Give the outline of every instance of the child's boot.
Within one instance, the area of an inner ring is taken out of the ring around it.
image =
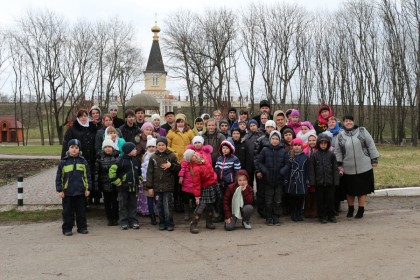
[[[364,208],[363,206],[359,206],[358,209],[357,214],[355,216],[356,219],[359,219],[363,217],[364,212]]]
[[[157,225],[156,216],[155,214],[150,214],[150,218],[152,226],[153,225]]]
[[[200,221],[200,216],[202,215],[195,213],[192,222],[191,220],[190,228],[190,232],[193,234],[198,234],[199,232],[198,227],[197,229],[198,223],[199,219]]]
[[[354,211],[354,205],[349,206],[351,205],[349,205],[348,208],[347,217],[349,218],[353,217]]]
[[[207,213],[206,220],[206,228],[214,230],[212,229],[215,229],[215,227],[212,221],[212,217],[213,215],[212,211],[208,211]]]
[[[184,221],[189,221],[190,219],[190,209],[189,204],[184,204]]]

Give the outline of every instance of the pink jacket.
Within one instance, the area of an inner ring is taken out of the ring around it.
[[[183,177],[182,190],[183,191],[189,193],[193,193],[194,191],[193,181],[192,176],[190,172],[191,164],[188,162],[184,160],[183,160],[181,164],[181,169],[178,174],[179,177]]]
[[[202,158],[203,158],[208,162],[212,162],[212,157],[213,147],[210,145],[205,145],[199,150],[198,150],[193,146],[195,145],[190,144],[188,145],[187,145],[186,149],[191,149],[200,154]]]

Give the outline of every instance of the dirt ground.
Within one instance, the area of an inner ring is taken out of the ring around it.
[[[88,221],[90,234],[84,235],[75,233],[72,237],[64,237],[61,233],[61,221],[18,225],[0,225],[0,246],[2,253],[0,260],[0,279],[270,279],[420,279],[420,197],[371,197],[366,208],[365,217],[360,220],[345,217],[343,212],[338,218],[338,223],[322,225],[315,220],[307,220],[297,223],[284,218],[280,227],[267,227],[259,217],[252,220],[253,229],[249,231],[239,228],[233,232],[225,232],[220,223],[214,231],[206,230],[201,221],[200,226],[201,232],[195,236],[188,232],[188,223],[181,221],[182,215],[176,215],[176,227],[174,232],[159,231],[148,223],[147,218],[140,218],[141,229],[122,231],[117,227],[109,227],[105,225],[105,219],[93,218]]]
[[[50,168],[58,165],[59,160],[39,159],[0,159],[0,186],[6,185],[10,183],[15,182],[18,176],[21,175],[25,177],[31,176]]]

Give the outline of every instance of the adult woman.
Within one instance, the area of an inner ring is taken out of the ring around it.
[[[317,134],[318,135],[323,132],[327,131],[328,127],[328,120],[333,114],[331,107],[325,104],[322,104],[319,109],[317,119],[314,123],[313,126]]]
[[[371,136],[365,128],[354,125],[354,119],[350,114],[343,118],[344,124],[344,129],[338,134],[335,149],[335,153],[339,167],[340,174],[343,174],[341,182],[347,195],[348,207],[347,217],[353,217],[355,196],[358,200],[358,210],[355,218],[362,218],[364,213],[364,208],[367,196],[367,194],[374,192],[374,180],[373,167],[376,167],[378,163],[379,153]]]

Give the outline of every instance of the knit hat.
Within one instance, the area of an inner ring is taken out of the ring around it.
[[[168,143],[167,138],[165,137],[159,137],[156,141],[156,145],[161,142],[165,144],[167,147]]]
[[[265,124],[265,128],[270,127],[270,126],[275,128],[276,126],[275,122],[272,120],[268,120]]]
[[[317,140],[318,136],[317,137],[316,133],[313,132],[309,134],[308,139],[311,137],[315,137],[315,140]]]
[[[235,112],[236,114],[236,109],[232,107],[230,109],[229,107],[228,113],[231,112]]]
[[[126,155],[127,155],[136,148],[135,144],[131,142],[127,142],[123,144],[122,149],[123,153]]]
[[[68,143],[68,147],[70,147],[72,145],[76,145],[80,148],[78,149],[81,149],[81,144],[80,140],[76,139],[71,139]]]
[[[278,135],[276,136],[280,139],[278,140],[281,140],[281,133],[277,130],[273,130],[270,134],[269,139],[271,142],[271,138],[275,135]]]
[[[251,125],[252,124],[256,124],[254,125],[258,126],[258,122],[256,120],[252,119],[250,120],[249,120],[248,124]]]
[[[222,148],[223,146],[227,146],[230,150],[231,152],[229,153],[233,155],[235,152],[235,147],[233,142],[231,141],[233,140],[223,140],[220,145],[219,148],[219,152],[222,156]]]
[[[185,114],[179,113],[175,116],[175,119],[176,121],[180,119],[184,120],[185,121],[186,121],[186,117]]]
[[[309,121],[305,121],[300,125],[308,127],[310,130],[314,129],[312,125]]]
[[[102,149],[103,149],[108,146],[113,147],[111,148],[115,149],[115,144],[112,140],[107,138],[108,139],[105,139],[102,143]]]
[[[195,136],[192,140],[192,144],[193,144],[197,142],[201,142],[199,143],[204,144],[204,138],[201,136]]]
[[[156,140],[152,135],[148,135],[147,138],[146,148],[151,146],[156,147]]]
[[[264,100],[260,101],[259,107],[261,108],[262,107],[266,106],[270,108],[270,102],[269,104],[268,100]]]
[[[150,120],[153,121],[156,119],[159,119],[160,121],[160,115],[158,114],[152,114]]]
[[[302,139],[298,138],[296,138],[292,140],[292,145],[300,144],[298,145],[303,146],[303,142]]]
[[[164,116],[166,117],[166,116],[171,114],[174,115],[175,115],[175,113],[171,111],[167,112],[166,112]]]
[[[284,138],[284,136],[285,134],[290,133],[291,133],[294,139],[296,136],[295,132],[294,131],[291,127],[287,127],[283,130],[282,134]]]
[[[118,106],[114,104],[110,104],[112,105],[109,105],[108,110],[109,113],[111,110],[117,110],[118,112]]]
[[[195,151],[191,149],[188,149],[184,152],[183,157],[187,162],[191,162],[191,160],[195,152]]]
[[[145,122],[141,127],[140,129],[142,133],[146,128],[151,128],[153,131],[154,127],[153,124],[149,122]]]
[[[299,117],[300,115],[300,111],[296,109],[292,109],[291,113],[290,114],[291,117]]]

